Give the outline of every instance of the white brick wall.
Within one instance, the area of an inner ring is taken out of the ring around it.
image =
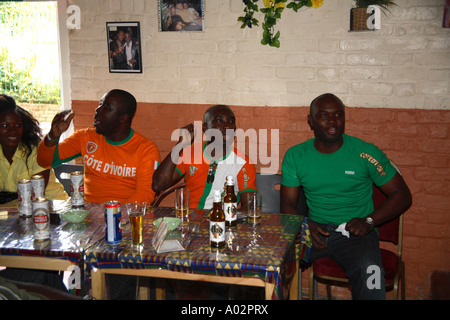
[[[338,94],[347,105],[365,107],[450,109],[450,29],[441,28],[444,0],[396,0],[397,6],[386,16],[382,14],[382,29],[374,32],[348,32],[351,0],[325,0],[323,6],[317,9],[303,8],[297,13],[286,9],[276,27],[281,31],[281,49],[260,45],[261,28],[241,29],[237,19],[242,13],[242,0],[206,0],[205,33],[192,33],[158,32],[157,0],[68,0],[69,4],[77,4],[81,10],[81,30],[69,31],[72,100],[98,100],[104,92],[114,88],[122,88],[131,92],[142,102],[186,103],[264,106],[306,106],[318,94],[328,91]],[[141,21],[143,68],[143,74],[111,74],[108,70],[106,23],[115,21]]]

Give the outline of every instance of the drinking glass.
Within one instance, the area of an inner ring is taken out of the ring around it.
[[[135,202],[127,203],[126,208],[129,218],[131,227],[132,237],[132,249],[143,249],[143,220],[146,212],[147,206],[147,202]]]
[[[176,213],[176,217],[181,219],[183,221],[189,221],[189,191],[188,189],[183,187],[176,190],[175,205]]]
[[[249,194],[248,199],[248,209],[247,213],[248,223],[254,225],[259,224],[261,221],[261,212],[262,196],[257,194],[256,192],[253,192]]]

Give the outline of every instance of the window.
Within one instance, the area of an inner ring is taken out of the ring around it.
[[[44,2],[0,2],[0,91],[14,97],[19,105],[31,112],[41,123],[45,133],[45,127],[49,125],[54,115],[61,110],[61,100],[60,59],[58,35],[58,10],[56,1],[46,1]]]

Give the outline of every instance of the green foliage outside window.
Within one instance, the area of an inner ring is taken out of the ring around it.
[[[45,3],[41,2],[36,3],[30,2],[0,2],[0,92],[13,96],[19,102],[53,104],[60,104],[59,56],[58,51],[56,13],[56,2]]]

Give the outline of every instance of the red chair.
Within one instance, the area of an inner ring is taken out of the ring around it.
[[[403,221],[403,214],[397,218],[377,227],[379,234],[379,240],[392,243],[397,246],[397,253],[381,248],[380,247],[383,266],[385,270],[385,275],[386,291],[393,288],[393,298],[398,300],[398,293],[399,283],[401,286],[401,299],[405,300],[405,267],[402,258],[402,243]],[[330,283],[337,284],[345,284],[349,282],[346,275],[340,266],[331,258],[321,258],[314,261],[311,266],[310,275],[309,295],[310,300],[317,297],[315,293],[317,286],[317,281],[325,282],[327,290],[327,297],[331,300],[331,292]],[[375,209],[382,204],[386,197],[380,189],[374,186],[373,191],[373,200]]]

